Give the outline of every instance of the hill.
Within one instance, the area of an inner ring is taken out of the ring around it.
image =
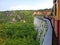
[[[40,45],[39,40],[36,39],[37,35],[37,32],[34,30],[33,17],[32,15],[34,11],[37,11],[35,10],[17,10],[15,11],[8,11],[0,12],[0,45]]]

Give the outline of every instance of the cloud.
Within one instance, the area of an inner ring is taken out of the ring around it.
[[[51,3],[45,3],[41,4],[43,3],[37,3],[39,4],[31,5],[14,5],[9,8],[9,10],[32,10],[43,9],[48,8],[52,8],[53,4]]]
[[[11,0],[7,1],[9,0],[3,1],[4,0],[0,1],[0,11],[13,10],[35,10],[40,9],[51,8],[53,6],[52,2],[53,4],[53,0]]]

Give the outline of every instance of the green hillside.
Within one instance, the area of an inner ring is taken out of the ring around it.
[[[39,45],[39,41],[37,40],[36,39],[37,33],[34,29],[33,20],[33,16],[32,15],[33,11],[32,10],[28,11],[29,10],[25,10],[17,11],[19,10],[15,11],[10,11],[0,12],[0,45]]]
[[[30,10],[23,10],[19,11],[12,11],[0,12],[0,23],[4,23],[5,20],[5,24],[7,22],[18,22],[16,21],[20,22],[18,21],[22,22],[20,21],[25,21],[29,23],[31,23],[33,20],[32,15],[33,11],[32,10],[28,11]],[[14,18],[15,21],[13,21]]]

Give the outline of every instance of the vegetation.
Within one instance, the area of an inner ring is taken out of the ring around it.
[[[34,29],[33,20],[32,13],[33,13],[32,9],[31,11],[26,10],[24,11],[12,11],[0,12],[0,18],[1,16],[0,21],[0,45],[40,45],[38,40],[36,40],[37,33]],[[14,19],[13,20],[13,18],[14,18]]]
[[[14,22],[16,23],[12,23],[0,24],[0,42],[1,40],[0,44],[3,45],[39,45],[39,43],[36,39],[37,32],[34,30],[34,27],[32,23],[31,24],[27,23]]]
[[[30,10],[24,10],[18,11],[19,10],[15,11],[12,11],[0,12],[0,18],[1,16],[0,21],[0,23],[13,22],[13,17],[14,19],[15,17],[15,21],[14,22],[19,22],[20,21],[21,23],[21,20],[24,20],[29,23],[33,23],[33,19],[32,15],[33,11],[32,10],[28,11]]]

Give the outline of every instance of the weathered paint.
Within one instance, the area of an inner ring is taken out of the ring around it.
[[[58,16],[57,14],[58,20],[57,19],[58,23],[58,28],[57,26],[58,30],[58,45],[60,45],[60,0],[58,0]]]
[[[55,11],[54,11],[54,14],[56,13],[56,15],[54,17],[55,18],[55,28],[54,28],[55,29],[55,33],[58,40],[58,45],[60,45],[60,0],[53,0],[58,2],[55,2],[56,5],[54,5],[54,7],[56,6],[57,8],[54,8]],[[56,11],[55,9],[57,9]],[[57,5],[57,6],[56,5]]]
[[[59,21],[60,19],[60,0],[58,0],[58,15],[57,16]]]
[[[54,28],[56,36],[58,40],[58,45],[60,45],[60,20],[55,20],[55,30]]]
[[[59,45],[60,45],[60,19],[59,21]]]
[[[55,30],[54,28],[57,39],[59,35],[57,34],[59,34],[58,31],[59,33],[58,26],[58,22],[59,21],[55,20]]]
[[[57,25],[58,37],[58,45],[60,45],[60,20],[57,20],[58,24]]]

